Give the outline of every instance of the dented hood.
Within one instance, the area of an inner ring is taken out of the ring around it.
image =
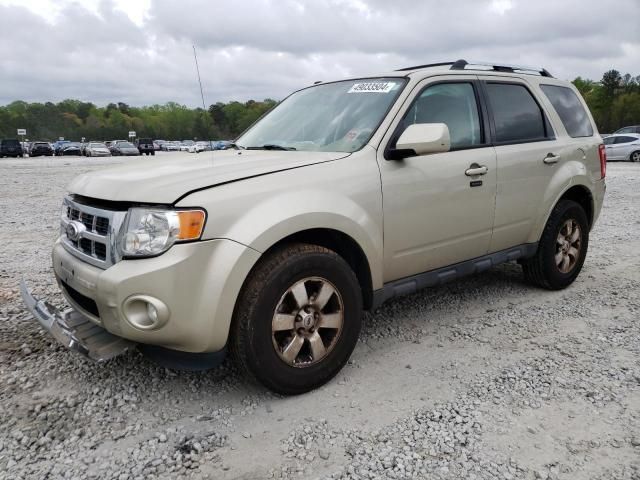
[[[158,156],[142,159],[136,158],[114,167],[83,174],[75,178],[68,187],[70,193],[104,200],[170,204],[189,192],[243,179],[334,160],[348,156],[348,153],[340,152],[271,151],[259,150],[229,150],[194,154]]]

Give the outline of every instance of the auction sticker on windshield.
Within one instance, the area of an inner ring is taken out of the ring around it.
[[[364,83],[355,83],[347,93],[387,93],[394,89],[397,84],[394,82],[368,82]]]

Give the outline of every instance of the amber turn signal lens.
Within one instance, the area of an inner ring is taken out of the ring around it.
[[[183,211],[177,211],[180,227],[180,231],[176,238],[179,240],[195,240],[200,238],[204,227],[205,219],[205,212],[201,210],[187,210]]]

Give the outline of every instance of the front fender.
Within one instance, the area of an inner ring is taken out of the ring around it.
[[[293,234],[310,229],[329,229],[338,231],[350,237],[359,245],[367,259],[372,277],[372,288],[382,287],[383,230],[382,219],[382,200],[379,173],[375,159],[365,154],[354,154],[348,158],[243,180],[192,194],[181,201],[180,205],[205,207],[210,215],[202,239],[224,238],[231,239],[263,253],[279,241]]]

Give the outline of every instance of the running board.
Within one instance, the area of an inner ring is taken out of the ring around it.
[[[49,303],[38,299],[31,294],[23,279],[20,285],[21,294],[26,307],[44,329],[60,343],[71,350],[75,351],[99,363],[109,360],[134,348],[136,343],[114,335],[97,325],[75,310],[71,309],[61,312]]]
[[[408,295],[425,288],[436,286],[453,281],[466,276],[485,271],[494,266],[511,261],[533,257],[538,249],[538,243],[530,243],[503,250],[467,261],[393,281],[386,284],[379,290],[374,291],[372,311],[387,301],[398,296]]]

